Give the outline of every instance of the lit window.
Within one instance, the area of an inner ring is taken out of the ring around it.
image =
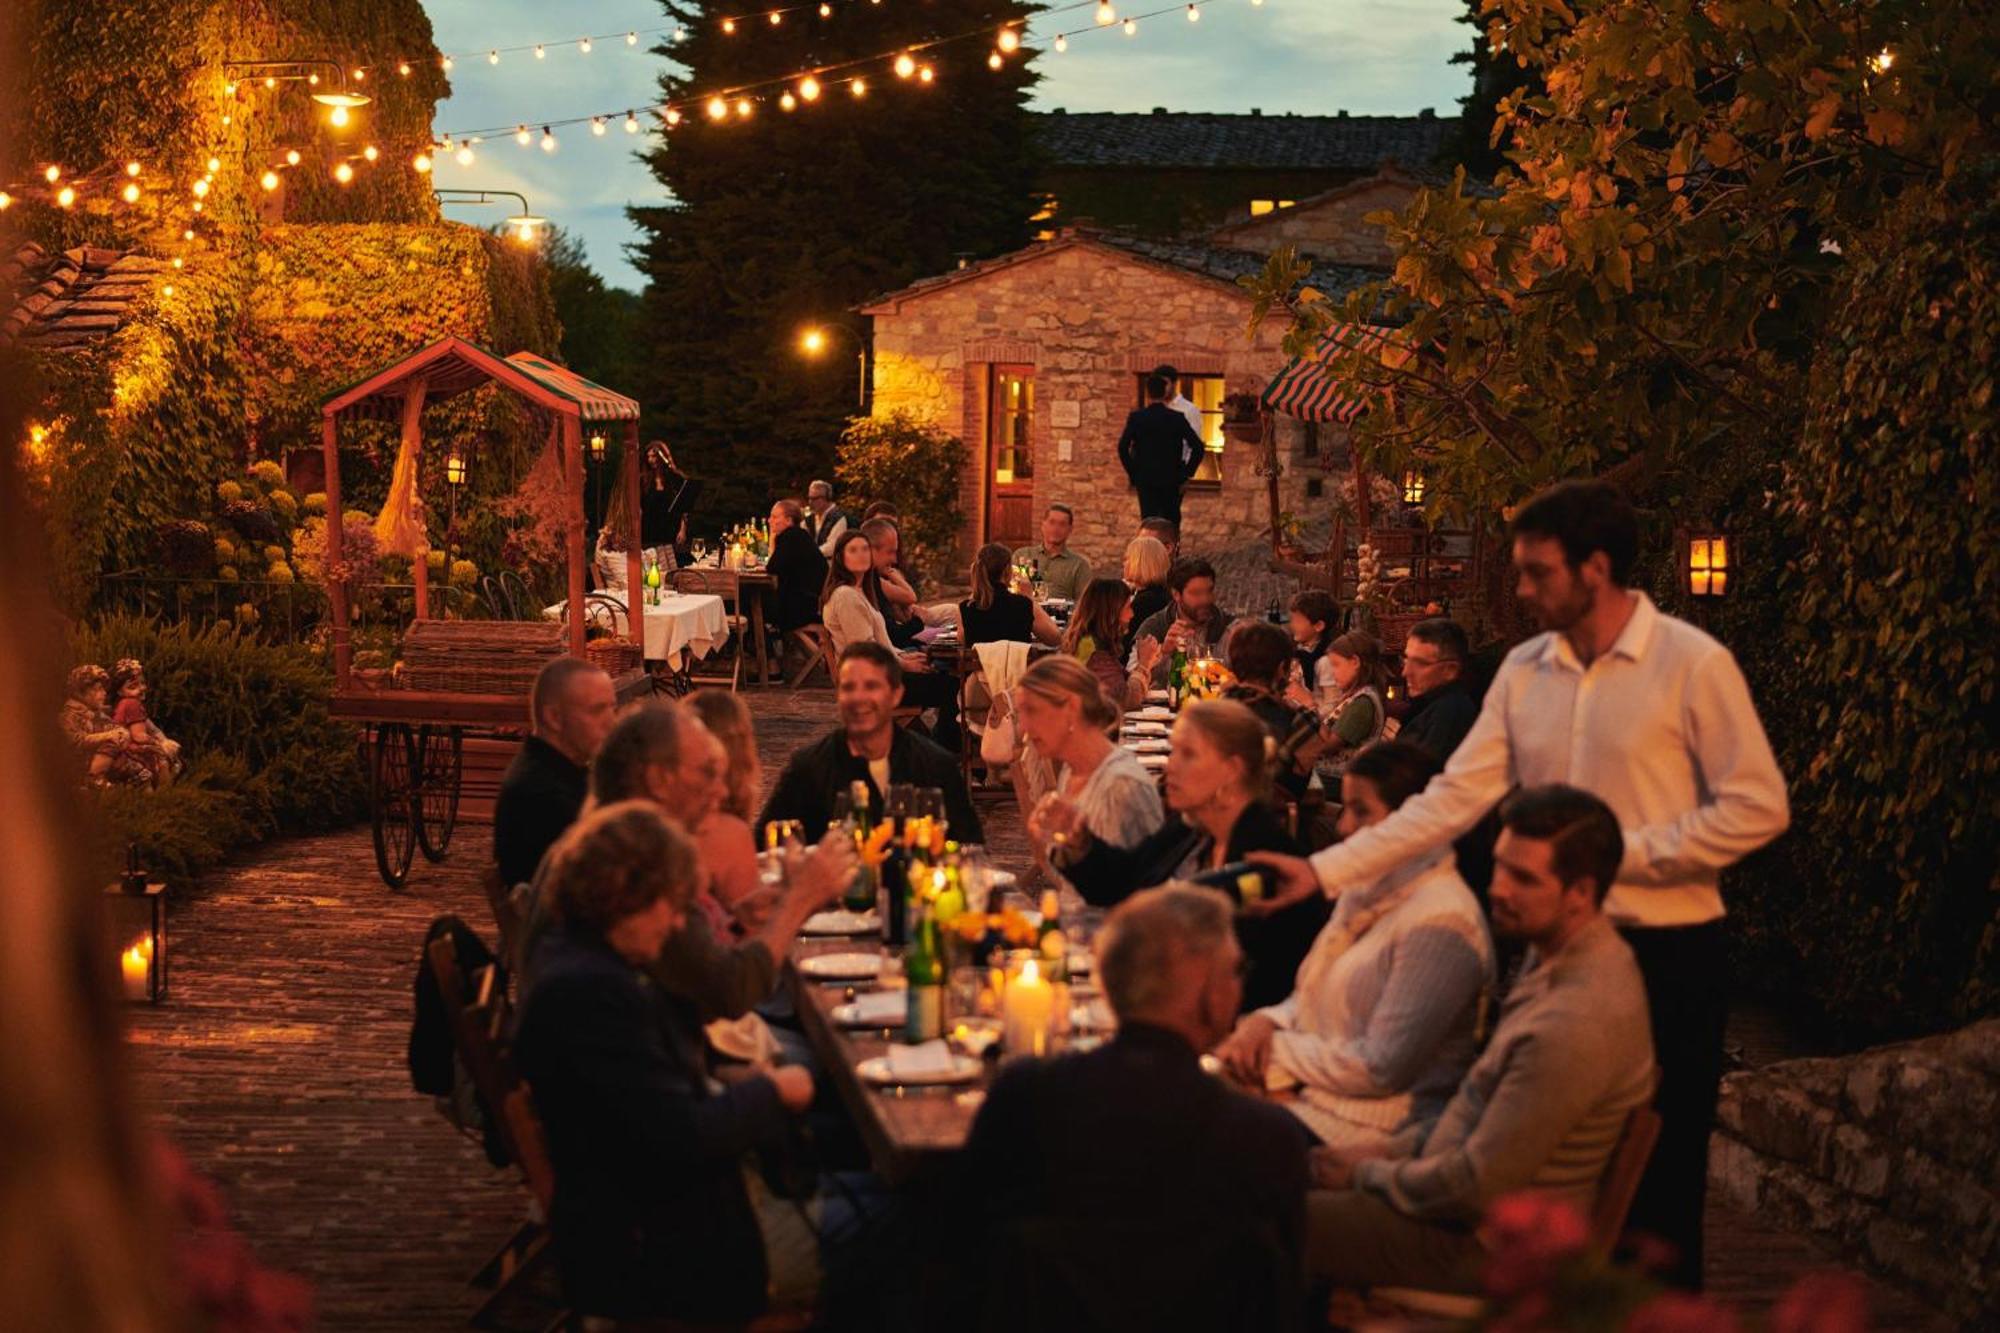
[[[1689,541],[1688,574],[1690,595],[1697,597],[1722,597],[1727,591],[1730,568],[1728,539],[1719,533],[1693,536]]]
[[[1252,199],[1249,206],[1250,210],[1250,216],[1255,217],[1267,215],[1277,210],[1292,208],[1297,201],[1288,199]]]

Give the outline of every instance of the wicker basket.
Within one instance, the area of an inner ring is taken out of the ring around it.
[[[614,677],[640,669],[643,663],[643,655],[640,646],[628,638],[609,636],[587,641],[584,652],[588,661]]]
[[[556,622],[462,621],[423,620],[413,623],[405,634],[402,648],[405,684],[414,690],[459,693],[527,695],[541,667],[564,652],[562,626]]]

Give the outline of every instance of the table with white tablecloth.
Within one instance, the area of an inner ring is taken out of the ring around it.
[[[683,654],[695,659],[703,658],[727,638],[729,622],[722,597],[711,594],[660,591],[657,603],[642,604],[645,660],[665,662],[676,667],[682,664]],[[629,632],[626,614],[606,608],[615,623],[615,632],[623,636]],[[559,603],[544,610],[547,618],[561,620],[567,604]]]

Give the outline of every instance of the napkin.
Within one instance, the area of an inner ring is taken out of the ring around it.
[[[886,1052],[886,1060],[892,1076],[901,1079],[932,1077],[951,1073],[955,1067],[953,1057],[946,1042],[940,1038],[915,1045],[890,1044]]]
[[[887,1025],[902,1021],[907,1012],[907,998],[903,990],[885,990],[859,993],[852,1003],[857,1022],[870,1026]]]

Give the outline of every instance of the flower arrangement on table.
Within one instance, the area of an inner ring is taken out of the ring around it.
[[[971,961],[980,966],[986,966],[994,954],[1013,948],[1029,948],[1037,945],[1038,925],[1016,909],[1006,908],[999,912],[963,912],[953,918],[946,932],[951,943],[969,951]]]
[[[1236,683],[1236,677],[1220,659],[1204,658],[1189,663],[1186,670],[1187,698],[1194,700],[1207,700],[1221,697],[1228,688]]]

